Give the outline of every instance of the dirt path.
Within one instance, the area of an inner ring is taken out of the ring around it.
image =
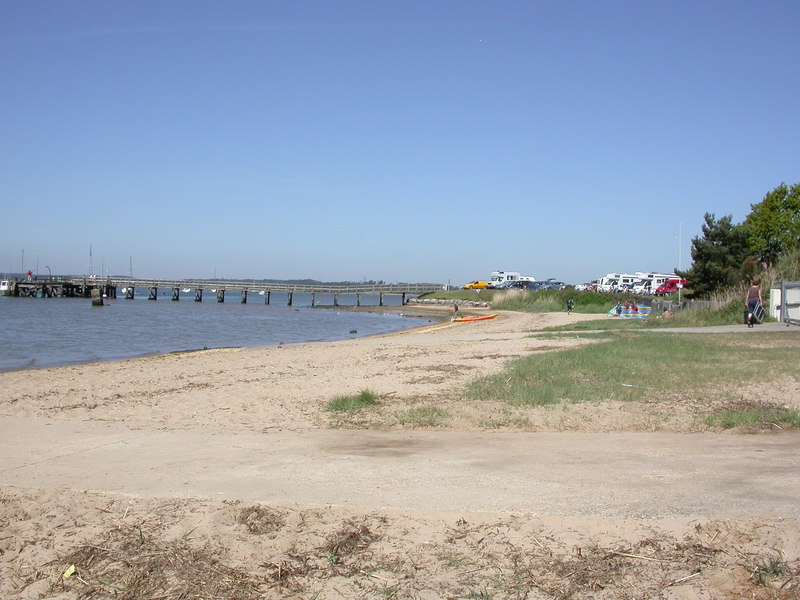
[[[20,487],[90,489],[140,496],[240,500],[309,506],[337,505],[362,510],[384,509],[441,512],[527,513],[540,515],[657,518],[711,514],[740,517],[777,514],[800,518],[800,469],[796,469],[800,448],[800,435],[758,436],[655,434],[495,433],[360,431],[315,430],[310,432],[236,433],[201,430],[169,432],[129,427],[122,423],[66,422],[0,417],[0,434],[8,454],[0,469],[0,484]]]

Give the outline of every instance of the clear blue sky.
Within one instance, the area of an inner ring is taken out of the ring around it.
[[[690,239],[699,233],[705,211],[742,220],[755,202],[780,183],[800,183],[800,2],[682,1],[252,1],[0,1],[0,199],[1,204],[0,271],[39,268],[39,273],[89,273],[89,245],[95,274],[128,274],[143,277],[297,278],[462,283],[503,269],[578,283],[615,271],[662,270],[689,266]]]

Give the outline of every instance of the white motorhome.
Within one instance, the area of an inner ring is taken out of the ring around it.
[[[641,273],[642,281],[643,285],[641,286],[641,290],[637,289],[633,290],[644,294],[654,295],[659,286],[663,285],[667,281],[671,279],[676,279],[679,277],[674,273],[665,274],[661,273]]]
[[[638,272],[631,274],[611,273],[599,279],[597,285],[597,291],[602,292],[612,292],[621,288],[627,290],[640,294],[654,294],[656,289],[667,280],[676,278],[676,274],[668,274]]]
[[[493,288],[499,287],[507,282],[517,281],[521,279],[522,275],[518,272],[495,271],[491,273],[491,277],[488,283],[488,287]]]
[[[597,287],[597,292],[612,292],[619,289],[623,286],[627,289],[631,289],[635,284],[641,281],[641,276],[634,274],[630,274],[610,273],[598,280]]]

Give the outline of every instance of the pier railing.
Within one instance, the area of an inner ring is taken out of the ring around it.
[[[364,284],[355,283],[337,284],[311,284],[270,282],[246,280],[173,280],[112,277],[85,277],[42,278],[30,281],[15,281],[10,295],[49,297],[55,296],[80,297],[106,298],[117,298],[119,289],[125,298],[133,299],[138,290],[148,290],[148,299],[157,300],[159,290],[170,289],[172,300],[177,301],[182,293],[195,292],[194,301],[202,301],[204,290],[216,294],[217,302],[224,302],[226,291],[233,291],[241,293],[241,302],[246,304],[248,293],[254,293],[265,297],[265,303],[269,305],[272,292],[287,294],[290,306],[296,293],[310,295],[312,306],[316,304],[316,295],[329,295],[333,297],[333,304],[338,305],[339,295],[354,295],[359,306],[361,295],[377,296],[382,306],[384,295],[400,295],[404,305],[408,296],[413,297],[445,289],[446,285],[433,283]]]
[[[172,289],[195,289],[257,292],[289,292],[311,294],[369,294],[373,295],[384,294],[423,294],[446,289],[446,285],[430,283],[366,284],[353,283],[335,285],[327,284],[314,285],[310,284],[278,283],[242,280],[166,280],[127,278],[74,278],[68,281],[75,284],[86,285],[93,281],[97,281],[99,286],[110,285],[121,287]]]

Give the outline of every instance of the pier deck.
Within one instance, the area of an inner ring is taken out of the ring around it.
[[[415,297],[428,293],[446,289],[446,285],[429,283],[413,284],[375,284],[313,285],[240,280],[171,280],[124,278],[66,277],[15,281],[9,282],[8,295],[23,297],[95,297],[117,298],[120,291],[123,298],[134,299],[137,290],[147,290],[148,299],[157,301],[159,290],[171,289],[171,300],[178,301],[182,290],[185,294],[194,291],[194,301],[201,302],[205,290],[215,295],[217,302],[223,302],[227,291],[239,292],[242,303],[246,303],[249,293],[265,297],[265,304],[269,304],[272,292],[287,294],[287,305],[292,305],[294,293],[307,294],[312,297],[312,307],[316,304],[316,295],[332,296],[334,306],[338,306],[339,295],[354,295],[358,306],[362,295],[377,296],[382,307],[385,295],[400,295],[404,305],[408,297]]]

